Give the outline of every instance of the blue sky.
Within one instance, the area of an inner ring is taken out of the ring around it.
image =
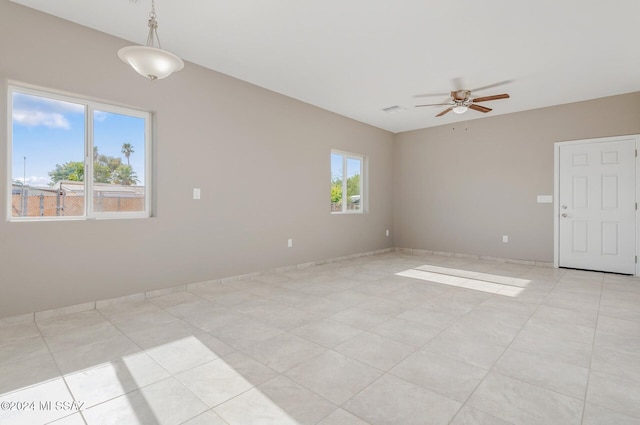
[[[26,183],[35,186],[47,186],[50,181],[48,172],[54,169],[56,165],[72,161],[83,161],[84,153],[85,114],[83,105],[15,92],[13,98],[12,121],[13,142],[12,147],[12,179],[23,181],[24,157],[26,157]],[[100,154],[122,158],[124,165],[127,160],[121,152],[122,143],[130,143],[133,147],[134,152],[130,157],[130,163],[140,180],[139,184],[144,184],[144,119],[109,112],[94,111],[94,143]]]
[[[344,155],[332,153],[331,156],[331,168],[332,180],[335,178],[342,178],[343,174],[343,159]],[[347,158],[347,176],[348,178],[360,173],[360,160],[355,159]]]

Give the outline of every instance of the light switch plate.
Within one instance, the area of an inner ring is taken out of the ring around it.
[[[200,188],[194,188],[193,191],[193,199],[197,199],[196,200],[201,198],[201,193]]]

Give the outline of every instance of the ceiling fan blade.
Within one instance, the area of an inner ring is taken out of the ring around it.
[[[470,91],[475,92],[480,91],[496,87],[508,84],[514,81],[515,80],[506,80],[501,82],[500,82],[481,87],[473,89]]]
[[[451,105],[451,103],[440,103],[436,104],[429,104],[415,105],[415,107],[435,106],[444,106]]]
[[[492,111],[492,109],[483,106],[472,104],[468,106],[470,107],[468,108],[481,112],[486,113]]]
[[[449,93],[426,93],[422,94],[418,94],[413,96],[414,98],[433,97],[448,96],[451,94]]]
[[[439,117],[451,111],[452,109],[452,107],[450,107],[437,114],[436,117]]]
[[[473,99],[473,103],[488,101],[501,99],[505,99],[510,97],[509,94],[504,94],[494,95],[481,97]]]

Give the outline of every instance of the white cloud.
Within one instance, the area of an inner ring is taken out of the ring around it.
[[[19,93],[14,93],[13,98],[13,105],[14,109],[31,109],[40,110],[46,112],[57,112],[61,113],[68,112],[81,114],[84,113],[84,105],[38,96]]]
[[[32,127],[43,126],[50,128],[71,129],[70,119],[70,115],[80,115],[84,113],[84,106],[79,104],[38,96],[15,92],[13,96],[13,121],[20,125]]]
[[[49,177],[29,176],[26,179],[26,181],[27,185],[32,186],[48,186],[50,179]],[[20,182],[24,181],[22,177],[18,178],[13,179]]]
[[[21,125],[30,127],[41,126],[45,126],[49,128],[53,128],[70,129],[71,127],[69,122],[63,114],[55,112],[46,112],[35,110],[18,110],[14,109],[13,114],[13,121]]]
[[[108,116],[108,114],[109,113],[105,112],[94,110],[94,120],[97,121],[102,122],[106,120]]]

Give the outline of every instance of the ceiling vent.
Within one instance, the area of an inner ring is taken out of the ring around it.
[[[396,113],[400,111],[406,109],[400,106],[396,105],[395,106],[391,106],[386,108],[384,108],[381,110],[387,113]]]

